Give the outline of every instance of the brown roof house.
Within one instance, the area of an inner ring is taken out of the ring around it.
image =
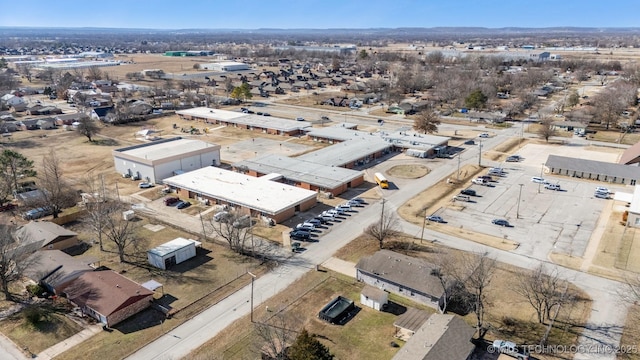
[[[396,354],[391,360],[467,360],[475,347],[471,340],[476,330],[466,324],[462,318],[456,315],[440,314],[433,314],[422,325]]]
[[[380,250],[371,256],[360,259],[356,266],[356,276],[357,280],[386,291],[397,294],[434,307],[441,306],[443,302],[444,290],[439,279],[432,273],[436,266],[427,262],[423,259],[415,258],[387,250]]]
[[[77,233],[66,229],[63,227],[54,223],[46,221],[33,221],[17,229],[17,235],[21,242],[21,246],[29,246],[33,251],[42,250],[62,250],[76,245],[81,242],[77,237]]]
[[[640,141],[632,146],[626,149],[620,158],[619,164],[639,166],[640,164]]]
[[[86,257],[73,257],[59,250],[47,250],[45,251],[37,251],[27,258],[28,268],[24,271],[26,276],[42,285],[49,293],[56,294],[60,294],[65,287],[85,272],[94,271],[93,265],[97,263],[99,259]]]
[[[150,306],[153,299],[153,292],[145,288],[139,284],[111,270],[84,272],[64,289],[64,293],[70,301],[79,307],[83,313],[92,317],[109,327],[113,326],[122,321],[136,314]]]

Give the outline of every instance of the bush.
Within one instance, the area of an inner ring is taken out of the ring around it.
[[[46,291],[42,286],[38,284],[33,284],[35,285],[28,285],[26,288],[30,295],[35,296],[42,297]]]
[[[36,327],[47,318],[47,312],[42,307],[35,305],[31,305],[33,306],[29,306],[22,311],[22,315],[28,324]]]

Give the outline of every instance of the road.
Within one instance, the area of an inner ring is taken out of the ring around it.
[[[626,314],[626,308],[615,301],[621,285],[613,281],[558,266],[549,262],[546,257],[536,257],[504,251],[454,237],[445,235],[426,229],[424,233],[425,239],[434,240],[451,247],[462,250],[483,253],[509,264],[523,268],[532,269],[543,263],[558,269],[562,277],[571,281],[588,293],[593,300],[592,310],[588,323],[580,340],[581,345],[597,344],[618,345]],[[191,352],[219,333],[236,320],[250,313],[251,286],[247,286],[131,355],[128,359],[175,359],[186,357]],[[281,267],[255,280],[254,285],[254,307],[258,307],[262,302],[291,285],[306,272],[311,270],[331,257],[337,250],[362,233],[362,229],[367,225],[376,221],[381,211],[381,201],[367,206],[339,225],[341,231],[332,231],[321,237],[320,242],[308,245],[308,250],[291,258]],[[456,169],[457,163],[452,161],[434,169],[426,176],[417,180],[410,186],[405,186],[393,192],[385,192],[387,209],[396,209],[424,189],[434,185]],[[519,129],[512,128],[501,132],[496,137],[484,140],[482,151],[493,148],[510,136],[519,135]],[[479,147],[474,147],[467,150],[461,164],[477,163]],[[575,359],[614,359],[614,355],[596,354],[577,354]],[[402,221],[402,227],[406,233],[416,235],[423,231],[421,227]],[[353,226],[355,219],[360,226]]]

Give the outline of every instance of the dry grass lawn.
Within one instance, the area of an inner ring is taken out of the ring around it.
[[[620,344],[621,346],[630,347],[635,347],[637,351],[631,351],[627,353],[619,354],[617,358],[619,360],[640,360],[640,336],[640,327],[638,327],[638,321],[640,321],[640,305],[637,304],[630,307],[627,316]]]
[[[6,319],[0,321],[0,331],[14,342],[18,347],[34,354],[37,354],[53,345],[70,337],[82,330],[82,326],[71,320],[62,314],[54,312],[48,312],[46,317],[36,325],[29,324],[22,315],[22,313],[18,313]]]
[[[405,179],[415,179],[420,178],[426,175],[430,172],[430,169],[423,165],[407,164],[403,165],[396,165],[385,172],[391,176],[397,177]]]

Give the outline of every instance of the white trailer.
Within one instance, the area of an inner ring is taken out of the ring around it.
[[[201,246],[201,243],[191,239],[177,238],[153,249],[148,250],[147,254],[149,263],[154,266],[161,269],[167,269],[174,265],[181,263],[196,256],[196,247]]]
[[[411,149],[407,149],[406,151],[406,155],[421,158],[425,158],[428,156],[428,152],[425,150]]]

